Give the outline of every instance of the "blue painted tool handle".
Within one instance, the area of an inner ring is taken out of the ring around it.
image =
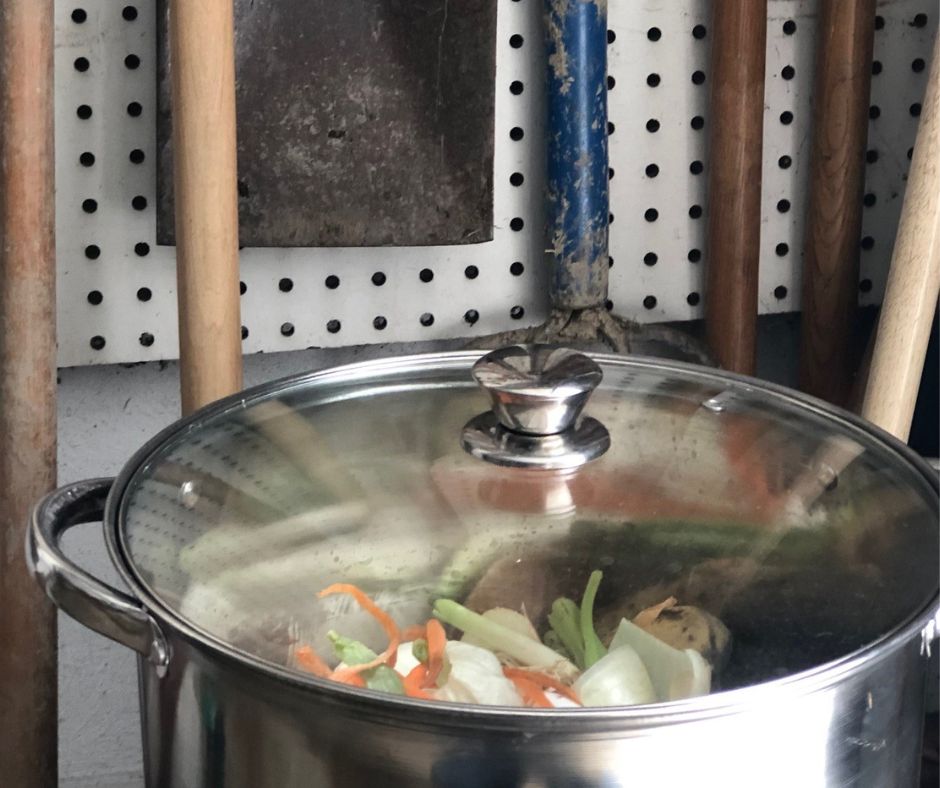
[[[607,297],[608,273],[608,230],[609,216],[606,67],[607,55],[607,0],[546,0],[548,49],[548,191],[551,240],[555,256],[551,288],[553,306],[565,309],[581,309],[604,304]]]

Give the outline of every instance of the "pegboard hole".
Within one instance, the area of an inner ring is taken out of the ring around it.
[[[153,345],[155,340],[154,335],[148,332],[143,332],[139,337],[139,344],[145,347],[149,347]]]
[[[919,117],[921,113],[922,107],[920,103],[915,102],[909,106],[909,112],[912,117]]]
[[[863,198],[863,205],[866,207],[873,207],[877,201],[877,196],[873,193],[866,193]]]
[[[524,43],[524,37],[519,34],[513,34],[509,39],[509,43],[511,47],[517,49],[522,47]]]
[[[793,122],[794,116],[791,111],[785,111],[780,114],[779,119],[781,124],[785,125],[789,125]]]
[[[386,328],[388,323],[386,317],[379,315],[374,318],[372,323],[374,329],[380,331]]]
[[[126,5],[122,10],[122,17],[127,21],[133,21],[137,19],[138,13],[136,7],[130,5]]]
[[[510,184],[515,187],[521,186],[524,182],[524,175],[519,172],[515,172],[510,175]]]
[[[607,79],[607,86],[608,90],[613,90],[616,85],[616,81],[614,77],[608,74]]]
[[[790,211],[791,205],[790,201],[786,199],[782,199],[777,202],[776,208],[779,213],[786,213]]]
[[[920,73],[924,71],[926,64],[924,58],[917,58],[912,61],[911,66],[912,71],[916,73]]]
[[[782,28],[784,35],[792,35],[796,32],[797,26],[795,21],[791,19],[784,22]]]
[[[696,204],[691,206],[688,212],[689,216],[693,219],[697,219],[702,216],[703,210],[701,206]]]
[[[657,87],[661,82],[661,78],[659,74],[655,73],[649,73],[646,79],[647,85],[650,87]]]
[[[654,309],[657,305],[657,300],[655,296],[651,295],[644,296],[643,303],[644,309],[650,310]]]
[[[240,333],[242,341],[246,340],[249,335],[249,331],[246,326],[242,325],[240,329]]]
[[[101,251],[99,247],[95,244],[91,244],[86,246],[84,250],[84,254],[87,259],[91,260],[95,260],[100,257]]]
[[[132,117],[139,117],[142,113],[142,105],[138,102],[134,101],[129,103],[126,108],[127,114]]]
[[[860,243],[862,250],[869,251],[874,248],[875,242],[874,238],[871,236],[866,236],[861,239]]]
[[[702,173],[704,169],[704,166],[702,162],[697,160],[691,162],[689,168],[690,172],[694,175],[698,175]]]
[[[510,84],[509,88],[511,93],[514,95],[521,95],[524,91],[524,83],[518,80],[513,80]]]
[[[429,327],[433,325],[434,321],[434,317],[432,313],[426,312],[421,315],[419,319],[420,324],[425,327]]]
[[[141,287],[136,291],[136,296],[139,301],[146,302],[150,301],[152,297],[152,292],[149,288],[145,287]]]
[[[704,39],[707,34],[707,30],[705,26],[701,24],[696,24],[692,29],[692,34],[695,39],[700,40]]]
[[[283,322],[280,327],[280,332],[282,336],[287,337],[291,337],[295,332],[295,328],[293,324],[289,322]]]
[[[474,325],[479,319],[479,314],[477,310],[473,309],[470,309],[465,312],[463,317],[464,321],[470,325]]]
[[[875,30],[881,30],[885,27],[885,22],[884,18],[880,15],[875,15],[875,21],[874,26]]]
[[[135,244],[134,249],[136,255],[141,257],[149,255],[150,250],[150,246],[145,242],[139,242]]]
[[[869,109],[869,118],[873,120],[880,118],[881,112],[880,107],[877,105],[871,105]]]
[[[608,268],[612,268],[614,266],[615,262],[614,258],[610,256],[608,258]]]
[[[659,41],[662,36],[661,30],[657,27],[650,27],[647,32],[647,37],[649,41],[655,42]]]
[[[525,313],[524,307],[520,305],[514,305],[510,310],[510,317],[515,320],[518,320],[524,317]]]
[[[93,166],[96,160],[94,154],[90,152],[84,152],[79,156],[79,161],[82,166],[89,167]]]
[[[428,268],[424,268],[419,273],[419,278],[421,282],[426,283],[431,282],[434,278],[434,272]]]
[[[912,160],[913,151],[913,147],[909,147],[906,153],[906,157],[908,160]]]
[[[795,75],[795,71],[794,66],[788,65],[783,67],[781,71],[781,76],[783,79],[788,81],[793,79]]]
[[[244,296],[247,291],[247,286],[245,282],[240,280],[239,285],[239,294]]]
[[[76,24],[83,24],[87,19],[87,13],[84,9],[80,8],[75,8],[71,13],[71,20]]]
[[[786,242],[781,242],[776,245],[775,250],[776,255],[780,257],[786,256],[789,252],[789,246]]]
[[[613,44],[616,39],[616,32],[608,28],[607,33],[607,44]]]
[[[690,122],[691,128],[696,131],[700,130],[704,128],[705,122],[703,117],[697,115],[692,118]]]
[[[700,85],[704,84],[706,80],[706,76],[704,72],[700,70],[697,70],[692,73],[691,78],[692,82],[696,85]]]
[[[871,149],[866,152],[866,163],[872,164],[878,161],[879,157],[878,151],[874,149]]]
[[[371,277],[371,281],[373,285],[378,286],[382,286],[386,283],[387,279],[385,273],[380,271],[374,273]]]
[[[609,136],[615,133],[616,128],[614,123],[609,121],[607,123],[607,132],[608,136]]]
[[[919,13],[914,16],[912,23],[912,26],[919,28],[923,28],[927,25],[928,19],[927,15],[924,13]]]
[[[615,172],[614,168],[610,167],[608,169],[608,180],[612,180],[615,176]]]
[[[87,72],[90,67],[90,63],[88,59],[84,57],[79,57],[74,60],[73,65],[74,69],[79,72]]]
[[[145,159],[145,155],[143,150],[139,149],[132,149],[129,154],[129,159],[131,163],[135,164],[139,164],[143,163]]]
[[[658,218],[658,213],[657,209],[653,208],[648,208],[644,213],[644,217],[647,222],[655,222]]]
[[[141,61],[139,57],[135,54],[128,54],[124,59],[124,64],[127,69],[131,70],[135,70],[139,68]]]
[[[77,107],[76,111],[76,115],[82,120],[86,120],[92,117],[93,112],[92,107],[86,104],[82,104]]]
[[[510,226],[511,230],[517,232],[521,231],[524,227],[524,220],[520,217],[514,217],[510,222]]]
[[[652,252],[647,252],[644,256],[643,261],[645,265],[649,266],[653,266],[658,262],[658,257],[656,253]]]
[[[473,265],[469,265],[464,269],[464,274],[466,278],[472,280],[477,278],[479,274],[479,270],[477,266]]]
[[[287,293],[292,291],[294,286],[293,279],[286,277],[282,277],[284,278],[279,279],[278,285],[278,289],[282,292]]]
[[[700,294],[697,292],[692,292],[687,295],[686,301],[688,305],[693,307],[697,306],[700,302]]]
[[[96,200],[89,198],[82,201],[82,209],[84,212],[89,214],[97,212],[98,205]]]
[[[883,70],[883,64],[878,60],[872,60],[871,71],[872,75],[876,76],[881,74]]]
[[[106,346],[106,341],[104,337],[100,335],[96,335],[91,338],[89,343],[92,349],[98,351],[102,350]]]
[[[87,293],[87,300],[89,304],[97,306],[103,302],[103,296],[101,292],[97,290],[93,290]]]
[[[525,268],[522,262],[516,261],[511,264],[509,269],[511,274],[514,276],[521,276],[524,272]]]
[[[146,209],[148,203],[146,198],[142,195],[137,195],[132,198],[131,203],[132,207],[138,211],[142,211]]]
[[[654,162],[646,166],[645,171],[646,176],[650,178],[654,178],[658,176],[659,172],[659,167]]]
[[[524,131],[522,128],[517,126],[512,128],[509,133],[510,138],[515,141],[519,141],[523,139],[524,135]]]
[[[327,331],[332,334],[338,333],[341,329],[341,321],[334,319],[332,319],[327,322],[326,327]]]
[[[609,224],[613,224],[615,220],[615,216],[613,213],[609,213],[608,222]]]
[[[869,293],[873,288],[873,284],[871,279],[865,279],[861,280],[859,284],[859,290],[863,293]]]
[[[702,253],[700,249],[694,248],[689,250],[687,257],[690,263],[696,263],[700,262],[702,257]]]
[[[649,119],[646,124],[646,128],[648,132],[652,133],[656,133],[660,128],[660,122],[656,119]]]
[[[785,170],[790,168],[792,164],[792,158],[788,155],[782,155],[778,160],[778,167]]]
[[[338,276],[330,274],[326,277],[324,281],[325,286],[329,289],[337,289],[340,284],[340,280]]]
[[[788,293],[788,289],[782,285],[780,285],[775,288],[773,292],[774,296],[778,300],[782,300],[786,298]]]

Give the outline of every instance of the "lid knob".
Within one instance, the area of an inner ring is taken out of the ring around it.
[[[567,348],[534,344],[510,346],[496,350],[480,358],[472,368],[473,377],[490,396],[493,410],[471,420],[463,430],[463,447],[472,454],[495,464],[550,469],[574,468],[599,456],[609,448],[610,438],[606,429],[594,419],[580,417],[588,398],[604,377],[600,366],[588,356]]]

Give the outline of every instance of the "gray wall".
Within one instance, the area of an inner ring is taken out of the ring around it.
[[[134,655],[60,615],[60,786],[67,788],[134,788],[141,785],[141,751]],[[125,461],[152,435],[179,417],[178,365],[150,363],[131,366],[110,366],[64,369],[60,371],[59,400],[59,483],[117,473]],[[252,385],[302,371],[381,355],[447,348],[455,343],[439,343],[432,345],[392,345],[252,356],[245,359],[246,385]],[[761,376],[783,382],[793,379],[795,356],[794,318],[784,316],[761,320]],[[90,525],[76,529],[66,538],[66,547],[72,557],[96,574],[115,583],[98,526]]]

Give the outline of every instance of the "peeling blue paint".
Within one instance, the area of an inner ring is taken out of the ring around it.
[[[551,240],[555,256],[552,279],[552,301],[557,308],[578,309],[602,305],[607,297],[608,269],[608,230],[609,214],[606,69],[607,57],[607,16],[605,0],[547,0],[548,72],[548,191]]]

